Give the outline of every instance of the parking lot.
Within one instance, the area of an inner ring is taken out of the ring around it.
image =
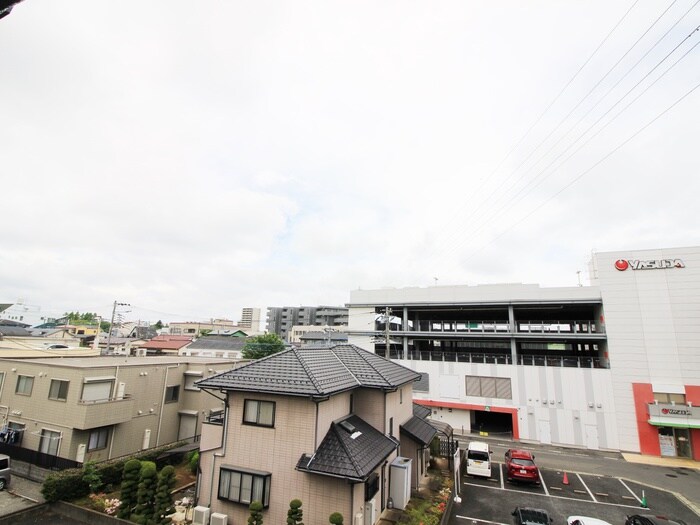
[[[516,506],[545,509],[553,520],[553,524],[565,524],[567,516],[576,515],[590,516],[605,520],[613,524],[623,524],[627,515],[649,513],[666,515],[671,518],[684,520],[688,525],[700,523],[698,516],[672,493],[660,489],[643,486],[635,482],[612,476],[605,476],[552,469],[540,468],[540,485],[505,481],[503,463],[494,463],[491,477],[487,479],[463,475],[460,486],[461,502],[454,502],[450,518],[450,525],[479,524],[512,524],[511,513]],[[643,502],[649,507],[644,509]]]
[[[32,507],[43,501],[40,491],[41,485],[30,480],[14,475],[11,484],[4,490],[0,491],[0,516],[2,516]]]

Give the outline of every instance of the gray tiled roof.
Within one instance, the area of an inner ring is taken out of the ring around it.
[[[231,350],[242,351],[247,339],[227,336],[217,336],[207,335],[209,336],[201,337],[189,344],[187,348],[191,350]]]
[[[353,345],[338,345],[326,348],[294,348],[260,359],[241,367],[195,382],[198,387],[222,390],[256,392],[298,396],[310,396],[316,398],[322,398],[359,387],[393,390],[400,386],[418,379],[420,375],[410,369]]]
[[[423,445],[428,445],[437,433],[437,430],[426,420],[415,415],[404,424],[400,426],[400,432],[408,436],[415,441]]]
[[[428,418],[431,414],[431,408],[421,405],[417,403],[413,403],[413,412],[414,416],[420,417],[422,419]]]
[[[313,456],[303,455],[295,467],[300,471],[343,478],[356,481],[365,481],[370,474],[398,447],[398,443],[374,428],[358,416],[351,416],[341,421],[332,423],[328,432]],[[348,422],[352,427],[344,427]],[[355,432],[360,432],[354,439]]]

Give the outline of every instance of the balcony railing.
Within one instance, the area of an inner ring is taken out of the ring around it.
[[[466,320],[462,321],[442,320],[421,320],[411,325],[407,332],[470,334],[516,333],[539,334],[597,334],[604,333],[604,328],[590,320],[520,320],[515,322],[515,330],[511,329],[510,323],[506,320]],[[384,330],[384,324],[378,322],[375,328],[378,332]],[[392,323],[392,331],[404,331],[401,327]]]
[[[127,422],[133,418],[134,399],[128,394],[121,398],[114,398],[95,400],[83,400],[79,401],[72,422],[74,428],[83,430]]]
[[[512,354],[496,353],[480,353],[466,352],[409,350],[405,358],[409,360],[456,362],[488,364],[505,364],[510,365],[514,364]],[[553,356],[517,355],[515,364],[526,366],[565,367],[582,368],[608,368],[603,359],[590,356]],[[402,351],[392,348],[389,355],[389,359],[404,359]],[[381,347],[375,350],[379,356],[386,357],[386,352]]]

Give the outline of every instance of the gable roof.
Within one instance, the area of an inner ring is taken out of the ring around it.
[[[294,348],[271,355],[243,366],[196,382],[197,387],[231,391],[260,392],[276,394],[317,398],[325,398],[338,393],[360,387],[388,390],[395,390],[402,385],[417,380],[421,375],[410,369],[353,345],[339,345],[331,347]]]
[[[426,420],[414,415],[412,418],[402,425],[400,425],[400,433],[406,435],[416,442],[424,446],[429,444],[437,433],[437,430]]]
[[[414,402],[413,405],[413,412],[414,416],[420,417],[422,419],[428,418],[431,414],[431,408],[427,407]]]
[[[302,455],[295,468],[299,471],[344,478],[352,481],[363,482],[392,452],[398,448],[398,442],[382,433],[357,416],[353,415],[340,421],[334,422],[313,456]]]

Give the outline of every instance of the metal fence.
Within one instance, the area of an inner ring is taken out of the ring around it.
[[[42,468],[53,470],[61,470],[71,468],[80,467],[82,464],[73,460],[67,459],[33,450],[17,446],[4,443],[0,443],[0,453],[8,455],[14,460],[22,461],[29,464],[38,466]]]

